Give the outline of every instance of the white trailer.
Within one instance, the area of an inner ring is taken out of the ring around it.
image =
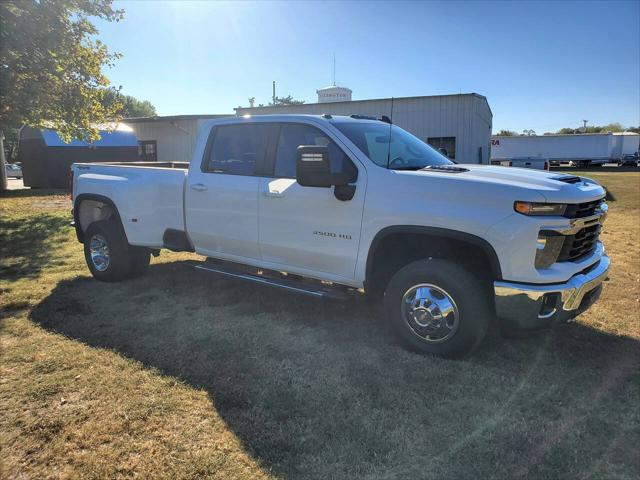
[[[573,162],[583,166],[591,164],[598,165],[610,162],[617,162],[624,154],[623,150],[633,150],[633,144],[637,148],[639,135],[628,132],[622,134],[614,134],[610,133],[600,134],[548,135],[536,136],[493,136],[491,143],[491,160],[495,162],[506,161],[516,158],[545,158],[554,163],[560,163]]]

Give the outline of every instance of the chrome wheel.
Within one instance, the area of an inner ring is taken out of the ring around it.
[[[108,269],[110,259],[110,255],[108,245],[106,239],[102,235],[96,234],[91,237],[89,247],[91,260],[96,270],[102,272]]]
[[[403,317],[412,331],[423,340],[433,343],[440,343],[450,339],[456,332],[459,326],[459,311],[452,297],[442,288],[429,284],[417,284],[408,289],[402,298],[401,307]]]

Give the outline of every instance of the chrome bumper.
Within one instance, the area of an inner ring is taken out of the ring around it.
[[[561,284],[540,285],[534,284],[522,284],[510,282],[494,282],[496,315],[511,328],[518,330],[533,330],[546,327],[554,320],[563,320],[575,317],[589,308],[598,298],[602,289],[602,282],[607,278],[610,262],[609,258],[605,255],[588,272],[575,275],[565,283]]]

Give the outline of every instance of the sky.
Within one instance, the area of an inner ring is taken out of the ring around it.
[[[464,93],[474,92],[486,96],[493,113],[493,131],[533,129],[538,133],[579,126],[585,118],[590,126],[619,122],[626,126],[640,125],[640,1],[496,2],[206,2],[115,1],[115,8],[125,9],[125,19],[116,23],[96,21],[100,38],[110,50],[122,54],[116,65],[105,72],[115,86],[122,86],[123,93],[153,102],[159,115],[233,113],[234,106],[248,106],[249,96],[266,105],[271,99],[272,81],[276,80],[277,96],[291,95],[312,104],[317,101],[316,89],[332,84],[334,53],[336,60],[336,83],[353,89],[353,100],[364,99]]]

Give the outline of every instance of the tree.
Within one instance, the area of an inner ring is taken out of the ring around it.
[[[618,122],[614,122],[603,126],[591,126],[575,128],[576,129],[567,127],[561,129],[556,132],[558,134],[581,134],[586,133],[590,134],[595,133],[604,133],[611,132],[615,133],[624,131],[624,127]]]
[[[40,128],[55,128],[66,142],[75,137],[93,140],[100,138],[95,124],[113,119],[116,115],[117,105],[103,103],[105,88],[110,82],[102,72],[102,66],[111,66],[120,55],[110,53],[104,44],[93,38],[98,33],[90,18],[94,17],[109,21],[120,21],[124,12],[112,9],[112,0],[24,0],[19,2],[0,1],[0,167],[3,176],[0,189],[5,188],[4,165],[3,131],[25,125]]]
[[[288,97],[275,97],[275,102],[271,102],[267,105],[269,106],[288,105],[301,105],[305,103],[306,102],[302,100],[298,100],[294,99],[291,95],[286,96]]]
[[[524,136],[535,136],[536,134],[536,132],[532,129],[524,129],[521,135]]]
[[[502,129],[495,135],[500,136],[516,136],[517,134],[516,132],[509,130]]]
[[[625,131],[629,132],[638,133],[640,134],[640,127],[628,127]]]
[[[152,117],[157,115],[156,109],[152,103],[146,100],[139,100],[132,96],[122,94],[119,89],[109,88],[105,91],[102,102],[107,105],[119,105],[116,113],[118,117],[126,118],[147,117]]]

